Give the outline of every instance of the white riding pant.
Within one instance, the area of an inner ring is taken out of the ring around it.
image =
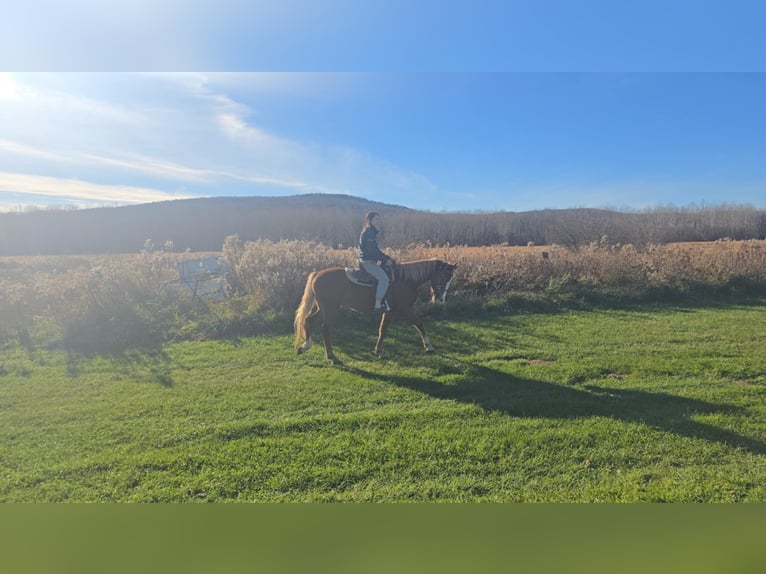
[[[377,282],[375,296],[375,306],[380,308],[384,296],[388,287],[389,279],[384,270],[374,261],[360,261],[360,266],[374,277]]]

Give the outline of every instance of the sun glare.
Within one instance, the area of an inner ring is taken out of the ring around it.
[[[22,89],[17,82],[13,79],[9,73],[4,72],[0,72],[0,102],[19,101],[22,99]]]

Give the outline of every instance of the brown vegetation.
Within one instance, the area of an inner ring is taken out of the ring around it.
[[[424,250],[425,254],[441,257],[460,264],[455,281],[464,294],[484,295],[500,295],[511,291],[538,292],[567,291],[595,295],[611,294],[627,298],[640,298],[661,293],[683,294],[700,287],[712,292],[744,285],[766,286],[766,241],[759,240],[651,245],[640,249],[632,245],[611,244],[604,240],[573,250],[558,245],[529,247],[494,246],[479,248],[435,248]]]
[[[31,344],[56,343],[83,352],[125,348],[134,344],[152,345],[171,338],[255,333],[275,317],[288,317],[297,306],[308,272],[332,265],[355,265],[355,249],[339,249],[308,241],[243,241],[231,235],[222,248],[229,265],[233,296],[218,303],[196,301],[163,288],[163,283],[177,278],[176,264],[190,255],[162,252],[110,256],[0,257],[0,339],[16,337]],[[529,294],[556,301],[566,298],[641,300],[695,293],[762,293],[766,283],[766,241],[757,240],[637,246],[610,243],[607,239],[573,249],[557,245],[542,246],[436,247],[413,245],[389,252],[400,261],[435,257],[458,264],[450,297],[465,301]]]

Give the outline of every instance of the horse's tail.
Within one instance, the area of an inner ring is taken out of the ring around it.
[[[312,272],[308,277],[302,298],[299,306],[296,311],[294,320],[295,338],[295,348],[299,347],[306,339],[306,322],[307,318],[315,306],[316,301],[313,286],[316,272]]]

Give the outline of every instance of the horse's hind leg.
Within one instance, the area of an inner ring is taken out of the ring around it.
[[[301,354],[307,351],[311,348],[313,344],[312,339],[312,335],[314,328],[320,309],[317,307],[307,316],[305,325],[306,333],[306,339],[302,345],[297,349],[297,354]]]
[[[337,313],[337,309],[333,309],[323,313],[323,320],[322,329],[327,359],[336,365],[341,365],[342,363],[334,354],[332,347],[332,341],[331,339],[332,331]]]

